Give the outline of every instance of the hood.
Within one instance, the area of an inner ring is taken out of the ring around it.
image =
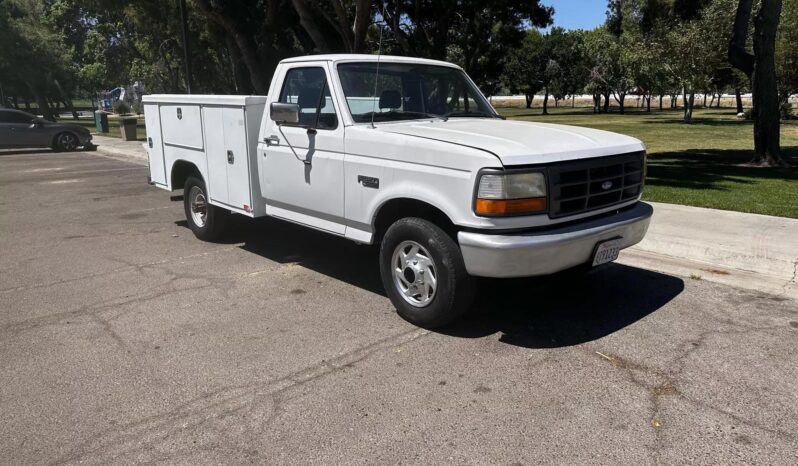
[[[70,123],[60,122],[52,122],[45,120],[41,120],[44,125],[50,127],[58,129],[67,129],[71,130],[75,132],[86,133],[86,134],[90,133],[90,130],[84,126]]]
[[[580,127],[541,123],[475,118],[459,118],[446,121],[417,121],[393,124],[383,124],[378,127],[381,131],[436,140],[479,149],[489,152],[497,156],[505,166],[547,163],[619,154],[640,151],[646,149],[642,142],[632,137],[610,132]]]

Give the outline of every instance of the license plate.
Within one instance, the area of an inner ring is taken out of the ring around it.
[[[597,244],[593,259],[592,266],[596,266],[610,262],[611,262],[617,259],[619,255],[620,249],[621,238],[618,238],[610,240],[604,241]]]

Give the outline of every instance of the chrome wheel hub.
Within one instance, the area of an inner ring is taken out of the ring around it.
[[[437,285],[437,269],[428,251],[416,241],[404,241],[395,248],[392,258],[392,266],[394,283],[401,296],[410,304],[416,307],[425,307],[430,304],[435,296]]]
[[[193,186],[190,191],[189,196],[189,202],[192,220],[198,227],[204,227],[206,220],[208,207],[204,193],[198,186]]]

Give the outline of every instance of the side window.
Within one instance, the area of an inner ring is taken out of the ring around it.
[[[335,129],[338,124],[337,117],[331,96],[324,69],[319,67],[291,68],[286,75],[280,95],[279,102],[284,103],[297,103],[300,108],[300,114],[298,126],[314,127],[320,129]]]
[[[17,124],[30,124],[34,117],[25,113],[12,111],[0,111],[0,123]]]

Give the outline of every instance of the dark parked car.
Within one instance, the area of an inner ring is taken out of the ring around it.
[[[13,109],[0,108],[0,148],[37,147],[49,147],[58,151],[72,151],[82,147],[86,149],[93,149],[91,142],[92,137],[90,133],[85,127],[73,124],[60,123],[47,121],[25,112]]]

